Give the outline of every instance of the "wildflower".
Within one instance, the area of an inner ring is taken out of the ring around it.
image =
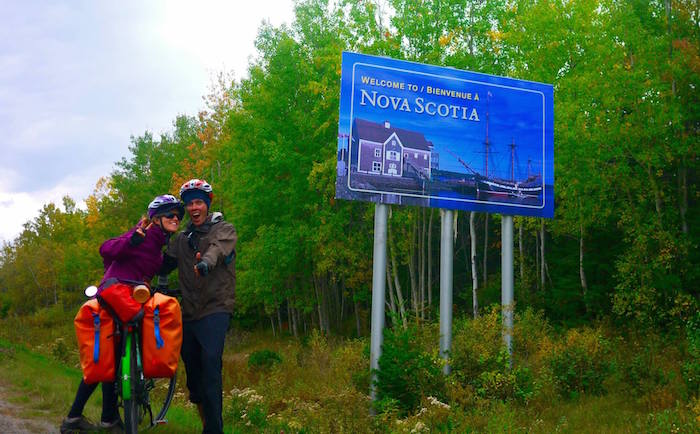
[[[411,431],[411,433],[418,433],[426,431],[429,431],[429,428],[425,426],[425,424],[420,421],[418,421],[415,426]]]
[[[432,405],[441,407],[445,409],[450,409],[450,406],[447,404],[440,401],[436,398],[432,396],[429,396],[427,399]]]

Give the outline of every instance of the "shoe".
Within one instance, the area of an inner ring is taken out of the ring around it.
[[[121,419],[119,418],[112,422],[100,421],[99,427],[102,431],[106,431],[112,433],[124,433],[124,425]]]
[[[95,432],[99,431],[99,428],[91,422],[88,419],[81,415],[80,417],[70,418],[65,418],[62,422],[60,428],[60,434],[77,433],[86,433]]]

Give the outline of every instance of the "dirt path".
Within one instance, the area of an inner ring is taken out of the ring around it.
[[[20,406],[10,403],[7,398],[11,393],[6,387],[0,384],[0,433],[15,434],[32,434],[41,433],[54,434],[59,433],[59,429],[57,425],[50,421],[35,419],[27,419],[20,416],[23,410]]]

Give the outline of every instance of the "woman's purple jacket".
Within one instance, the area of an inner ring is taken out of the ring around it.
[[[137,246],[130,245],[131,236],[136,230],[138,226],[117,237],[104,241],[99,250],[103,260],[105,272],[100,287],[109,279],[115,278],[121,281],[125,280],[136,281],[150,281],[159,270],[163,260],[162,249],[168,240],[164,232],[158,225],[152,225],[146,232],[145,240]]]

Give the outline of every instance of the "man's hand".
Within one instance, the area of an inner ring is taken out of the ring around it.
[[[133,247],[140,245],[144,240],[146,235],[146,231],[154,224],[152,222],[147,225],[148,221],[145,217],[139,223],[137,228],[130,238],[129,242]]]
[[[194,267],[194,271],[196,275],[201,276],[205,276],[208,274],[210,266],[206,262],[201,259],[201,252],[197,252],[195,257],[196,263]]]

